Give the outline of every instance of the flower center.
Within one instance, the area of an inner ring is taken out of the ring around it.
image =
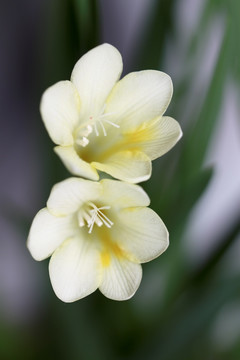
[[[85,207],[81,208],[78,212],[78,223],[80,227],[82,227],[86,225],[89,229],[88,233],[91,233],[93,229],[94,224],[96,224],[100,228],[103,224],[104,225],[109,228],[111,228],[112,227],[114,223],[104,214],[102,210],[106,210],[110,209],[110,206],[97,207],[96,205],[91,202],[89,202]]]
[[[94,130],[96,136],[100,135],[100,128],[102,131],[104,136],[107,136],[107,132],[104,126],[104,123],[110,124],[112,126],[116,128],[119,128],[120,126],[109,120],[108,117],[114,114],[113,112],[109,113],[104,113],[104,112],[106,105],[106,103],[99,115],[95,116],[89,116],[89,119],[78,127],[75,132],[76,134],[76,143],[81,146],[84,147],[88,145],[89,141],[88,137],[93,131]]]

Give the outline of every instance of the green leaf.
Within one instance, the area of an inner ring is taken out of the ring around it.
[[[238,286],[240,279],[238,275],[236,277],[224,280],[217,281],[216,283],[210,282],[201,287],[197,287],[188,291],[172,306],[170,305],[161,318],[156,316],[156,320],[155,324],[148,333],[148,340],[143,345],[139,347],[138,351],[134,359],[148,358],[150,354],[157,354],[161,355],[161,360],[190,359],[194,359],[191,355],[198,343],[199,339],[205,335],[222,306],[240,295],[239,286]],[[152,356],[152,359],[159,358]]]
[[[99,35],[100,31],[99,26],[98,11],[97,0],[72,0],[74,4],[74,12],[77,24],[79,39],[79,45],[82,53],[86,52],[97,45],[98,45],[99,41]]]
[[[223,39],[217,62],[210,86],[206,95],[205,101],[202,107],[198,120],[185,134],[185,140],[183,146],[183,152],[181,160],[181,165],[180,172],[191,181],[192,177],[197,174],[203,163],[211,137],[219,117],[225,86],[230,67],[231,41],[232,27],[229,20],[226,25],[225,33]]]
[[[143,35],[141,39],[140,48],[135,57],[135,61],[137,68],[141,70],[145,68],[149,68],[158,69],[160,62],[163,58],[163,54],[166,40],[173,27],[173,7],[176,0],[155,0],[150,17],[148,23],[147,22],[148,27]]]

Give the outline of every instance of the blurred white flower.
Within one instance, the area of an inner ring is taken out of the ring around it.
[[[53,188],[47,203],[47,207],[39,211],[33,221],[28,240],[28,247],[33,257],[37,260],[42,260],[51,256],[49,267],[50,278],[55,293],[62,301],[73,302],[90,294],[98,288],[106,297],[117,300],[125,300],[133,296],[141,282],[142,272],[141,263],[147,262],[155,258],[165,251],[168,246],[168,232],[164,224],[157,214],[149,208],[149,198],[142,188],[137,185],[107,179],[96,182],[75,178],[70,178],[57,184]]]
[[[131,73],[118,82],[122,71],[122,57],[116,48],[108,44],[103,44],[86,53],[76,64],[71,75],[71,81],[61,81],[47,89],[43,95],[40,108],[42,117],[51,139],[57,144],[55,151],[72,174],[95,180],[99,179],[98,170],[105,172],[118,179],[135,183],[146,180],[151,176],[151,160],[158,158],[172,148],[180,138],[182,134],[179,124],[170,117],[162,116],[166,110],[172,97],[172,82],[168,75],[160,71],[150,70]]]

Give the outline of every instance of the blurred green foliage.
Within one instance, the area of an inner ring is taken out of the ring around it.
[[[7,328],[3,323],[0,332],[0,353],[2,359],[69,359],[98,360],[115,359],[208,360],[212,359],[231,360],[240,359],[240,337],[231,349],[223,350],[211,341],[211,330],[215,320],[224,305],[235,300],[240,302],[240,274],[226,275],[219,270],[224,259],[240,232],[240,219],[233,220],[213,251],[200,267],[194,267],[188,260],[184,251],[183,242],[184,232],[193,208],[207,187],[214,173],[214,169],[203,167],[207,149],[218,121],[227,80],[231,77],[240,85],[239,59],[240,55],[239,39],[240,31],[240,2],[232,0],[227,1],[207,0],[204,5],[204,9],[186,51],[186,71],[175,87],[174,100],[169,112],[182,123],[184,137],[172,151],[153,163],[153,175],[150,181],[143,185],[152,200],[151,206],[162,218],[170,231],[171,245],[166,253],[153,262],[144,265],[144,277],[140,288],[134,298],[126,302],[115,302],[107,299],[97,292],[87,298],[72,304],[64,304],[55,297],[49,283],[46,279],[46,309],[37,322],[22,330]],[[47,25],[45,29],[45,74],[39,86],[41,91],[60,79],[68,78],[73,65],[80,56],[101,41],[101,31],[99,13],[99,2],[95,0],[51,0],[48,7]],[[174,23],[174,13],[178,0],[156,0],[145,33],[139,46],[139,52],[135,58],[135,68],[141,69],[148,68],[162,69],[162,63],[168,39],[177,35]],[[214,70],[205,95],[199,105],[197,99],[190,115],[191,121],[184,119],[184,102],[192,88],[195,71],[204,71],[195,57],[207,32],[210,28],[213,16],[218,16],[222,18],[224,26],[222,39]],[[45,162],[47,176],[44,186],[47,195],[52,185],[68,175],[54,155],[50,156],[52,145],[46,134],[42,130],[43,144],[43,156],[49,160]],[[47,261],[43,267],[47,278]],[[153,284],[152,288],[147,281]]]

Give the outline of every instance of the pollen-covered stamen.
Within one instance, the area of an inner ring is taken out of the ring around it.
[[[80,227],[86,226],[85,225],[85,221],[87,224],[91,223],[91,216],[86,210],[82,210],[82,208],[78,213],[78,223]]]
[[[93,203],[89,203],[90,206],[92,206],[92,208],[89,212],[93,215],[92,216],[90,223],[88,223],[89,231],[89,233],[91,233],[94,225],[95,222],[99,227],[103,225],[103,224],[109,228],[114,224],[101,210],[111,209],[110,208],[110,206],[104,206],[99,208],[94,205]]]
[[[114,112],[104,113],[105,109],[105,105],[99,115],[94,115],[89,116],[88,120],[80,125],[75,131],[76,136],[75,140],[77,144],[83,147],[86,147],[89,143],[88,135],[92,133],[93,129],[97,137],[100,136],[100,132],[98,124],[100,126],[104,136],[107,136],[107,132],[105,126],[104,127],[104,122],[116,128],[120,128],[121,127],[117,124],[109,120],[108,117],[114,115],[112,114],[116,114]]]
[[[99,208],[94,204],[90,201],[86,206],[80,209],[77,215],[78,223],[79,227],[84,227],[86,224],[89,229],[88,233],[91,233],[93,229],[94,224],[96,224],[100,228],[103,224],[104,225],[109,228],[111,228],[114,223],[104,214],[102,210],[109,210],[111,206],[104,206]]]
[[[84,147],[88,145],[89,141],[87,137],[88,137],[91,132],[92,134],[93,129],[91,125],[87,125],[86,127],[80,128],[77,131],[76,143],[79,145]]]

